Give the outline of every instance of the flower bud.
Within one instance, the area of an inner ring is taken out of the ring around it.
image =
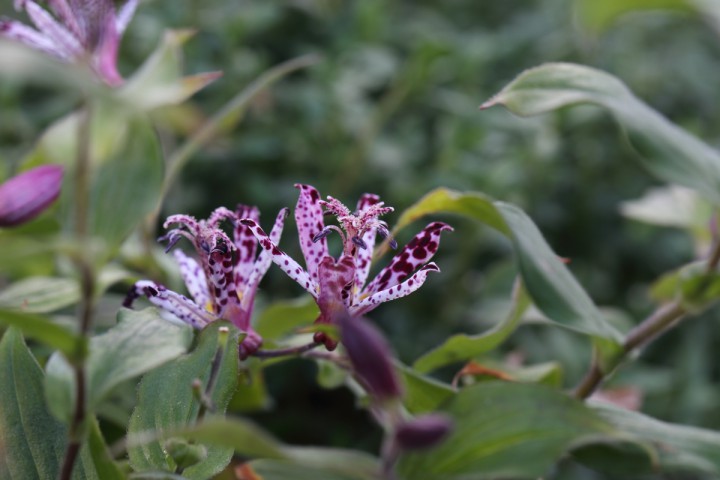
[[[453,427],[453,422],[448,416],[441,414],[431,414],[422,416],[401,424],[397,428],[395,434],[395,440],[398,446],[404,450],[415,450],[433,447],[442,441],[449,434]]]
[[[44,165],[22,173],[8,180],[0,186],[0,227],[9,227],[24,223],[36,217],[52,204],[59,197],[63,176],[63,167],[58,165]]]
[[[401,397],[403,393],[403,389],[394,367],[389,345],[379,331],[368,321],[361,317],[352,317],[346,313],[340,317],[341,339],[356,374],[362,381],[371,394],[379,400],[386,400]]]

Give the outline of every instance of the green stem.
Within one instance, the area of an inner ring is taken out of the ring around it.
[[[90,150],[90,143],[91,107],[87,102],[80,112],[78,127],[77,152],[75,171],[75,233],[78,244],[82,246],[74,260],[80,276],[81,296],[78,311],[79,333],[83,338],[87,338],[91,328],[94,302],[94,273],[91,263],[83,255],[90,250],[87,246],[87,223],[89,200]],[[68,442],[59,478],[63,480],[70,480],[84,437],[84,426],[86,415],[86,376],[84,358],[75,361],[73,368],[75,377],[76,398],[75,406],[68,433]]]
[[[629,354],[651,342],[660,335],[680,323],[689,313],[685,307],[678,302],[674,302],[660,307],[628,333],[623,343],[621,352],[616,364],[620,364]],[[597,356],[595,356],[588,371],[574,391],[574,396],[579,399],[585,399],[593,394],[611,372],[603,370],[600,366]],[[716,241],[711,250],[706,266],[706,273],[708,279],[700,289],[706,288],[709,284],[709,276],[714,273],[720,263],[720,241]]]
[[[232,116],[241,113],[253,97],[276,81],[294,71],[311,66],[319,62],[321,58],[317,55],[309,54],[282,63],[268,70],[235,96],[196,133],[184,144],[172,154],[168,161],[169,167],[163,187],[163,197],[166,195],[179,173],[196,151],[209,141]]]
[[[274,358],[286,356],[294,356],[301,355],[319,346],[320,343],[314,342],[294,347],[290,347],[282,349],[268,350],[259,350],[253,353],[252,355],[259,358]]]

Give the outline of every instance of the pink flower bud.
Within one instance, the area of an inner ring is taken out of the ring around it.
[[[431,414],[419,417],[399,425],[395,433],[395,439],[398,446],[404,450],[415,450],[433,447],[442,441],[449,434],[453,427],[453,422],[448,416],[441,414]]]
[[[361,317],[352,317],[345,313],[340,319],[341,339],[352,364],[354,370],[371,394],[379,400],[384,400],[401,397],[403,393],[403,389],[394,367],[389,345],[380,332],[368,321]]]
[[[44,165],[19,174],[0,185],[0,227],[9,227],[24,223],[36,217],[51,205],[59,197],[63,176],[63,167],[58,165]]]

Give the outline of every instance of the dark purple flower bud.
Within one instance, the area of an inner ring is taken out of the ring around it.
[[[51,205],[59,197],[63,176],[63,167],[58,165],[44,165],[19,174],[0,185],[0,227],[9,227],[24,223],[36,217]]]
[[[354,318],[347,314],[343,314],[340,319],[341,339],[356,374],[371,394],[379,400],[386,400],[401,397],[403,393],[403,389],[394,367],[389,346],[382,334],[367,320],[361,317]]]
[[[442,441],[449,434],[453,427],[453,420],[444,414],[430,414],[422,416],[401,424],[397,428],[395,434],[395,440],[398,446],[404,450],[415,450],[433,447]]]

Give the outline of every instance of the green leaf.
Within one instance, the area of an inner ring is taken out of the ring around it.
[[[178,356],[186,351],[191,341],[192,334],[190,328],[174,325],[161,318],[157,310],[151,307],[141,311],[122,309],[118,315],[118,324],[104,334],[91,338],[90,351],[86,364],[87,392],[87,410],[92,412],[105,397],[118,385],[127,380],[141,375]],[[46,395],[53,412],[59,418],[66,421],[70,419],[75,401],[75,378],[72,367],[59,353],[52,355],[46,367]]]
[[[441,213],[454,213],[478,220],[506,235],[510,235],[510,232],[502,217],[493,204],[493,199],[479,192],[458,192],[444,188],[438,188],[429,193],[403,212],[393,231],[397,232],[414,221],[430,214]]]
[[[645,223],[656,225],[681,228],[691,230],[700,229],[707,230],[707,226],[712,214],[712,207],[700,198],[694,191],[675,185],[670,185],[665,187],[657,187],[649,189],[640,199],[622,202],[621,211],[624,216]]]
[[[460,391],[443,410],[455,419],[455,427],[450,436],[432,451],[404,455],[398,468],[402,478],[417,480],[438,480],[498,478],[537,478],[547,474],[553,463],[574,446],[614,435],[614,429],[584,404],[558,391],[543,386],[511,383],[487,382]]]
[[[219,77],[222,72],[213,72],[184,77],[182,70],[182,45],[192,36],[193,32],[189,30],[171,30],[165,32],[161,42],[153,53],[138,70],[119,90],[118,95],[125,101],[143,111],[148,111],[159,107],[181,103]]]
[[[44,316],[4,310],[0,310],[0,324],[19,328],[27,336],[61,351],[65,355],[69,358],[82,358],[85,354],[87,347],[86,341],[81,337],[61,326],[52,322]]]
[[[641,10],[669,10],[677,12],[688,12],[693,10],[692,1],[684,0],[604,0],[600,1],[594,0],[575,0],[575,4],[579,18],[583,25],[593,33],[598,34],[607,29],[618,17],[631,12]]]
[[[201,423],[182,429],[173,432],[173,436],[180,436],[201,443],[232,448],[237,454],[255,458],[282,458],[286,456],[278,442],[261,429],[250,422],[240,418],[232,417],[213,416],[204,419]]]
[[[121,471],[116,462],[112,459],[100,429],[97,419],[93,416],[90,420],[90,426],[87,444],[87,448],[97,474],[98,478],[102,480],[121,480],[125,479],[125,475]]]
[[[349,450],[322,448],[293,447],[285,449],[288,460],[257,460],[244,465],[243,469],[249,470],[264,480],[285,480],[291,478],[295,480],[376,480],[380,478],[379,473],[380,469],[377,459],[367,454]]]
[[[512,205],[495,201],[484,195],[475,192],[465,193],[439,188],[428,193],[402,215],[394,232],[398,231],[410,222],[428,214],[447,213],[459,213],[478,220],[508,236],[513,245],[525,288],[535,304],[543,313],[557,324],[569,329],[591,336],[600,353],[604,368],[612,367],[621,342],[621,334],[609,324],[587,294],[547,243],[531,219],[520,209]],[[447,358],[444,351],[437,355],[433,351],[427,365],[420,364],[425,371],[443,363]],[[475,344],[459,343],[462,347],[473,348]]]
[[[666,273],[652,285],[651,293],[654,298],[660,301],[679,301],[688,311],[699,312],[707,308],[720,298],[720,274],[716,272],[707,272],[706,262],[700,261],[685,265],[676,270]]]
[[[304,296],[294,300],[276,302],[264,309],[255,322],[255,330],[265,339],[276,340],[293,333],[300,327],[307,327],[311,325],[319,315],[319,311],[316,303],[310,296]]]
[[[594,404],[593,408],[600,416],[623,432],[629,434],[638,439],[656,446],[659,465],[664,472],[688,472],[701,473],[714,477],[720,476],[720,432],[712,431],[695,427],[671,424],[657,420],[643,414],[613,407],[606,405]]]
[[[160,431],[177,432],[195,424],[199,409],[199,403],[192,392],[192,384],[195,379],[200,379],[203,385],[207,384],[213,360],[218,350],[218,326],[229,326],[231,333],[228,337],[212,396],[218,414],[224,413],[237,385],[238,369],[237,350],[239,331],[225,322],[214,322],[200,332],[198,343],[192,352],[146,375],[141,382],[138,391],[138,401],[129,423],[129,436],[142,439],[146,432]],[[138,471],[163,471],[173,472],[175,468],[174,462],[165,454],[161,440],[144,441],[128,449],[131,466]],[[207,479],[220,472],[229,462],[232,455],[232,448],[208,446],[208,457],[203,461],[183,471],[183,476],[192,479]]]
[[[396,367],[402,376],[406,391],[402,402],[409,412],[415,415],[431,412],[436,410],[446,401],[456,394],[455,389],[448,385],[439,381],[426,376],[398,362]]]
[[[93,181],[90,196],[89,228],[91,233],[102,238],[112,246],[118,246],[145,217],[149,213],[155,210],[160,199],[164,167],[162,154],[157,137],[148,119],[137,116],[129,120],[126,134],[123,138],[123,147],[116,151],[108,160],[100,166]]]
[[[511,308],[505,318],[488,331],[478,335],[457,334],[450,337],[442,344],[416,360],[413,367],[420,372],[428,372],[448,364],[471,359],[477,356],[492,350],[498,346],[508,337],[512,334],[519,325],[523,314],[530,305],[530,299],[521,283],[517,282],[513,292],[513,298]]]
[[[640,100],[617,78],[605,72],[581,65],[565,63],[550,63],[525,71],[485,104],[483,108],[499,105],[503,105],[515,114],[526,116],[538,114],[571,105],[589,103],[608,109],[616,118],[626,132],[631,143],[639,153],[644,164],[649,171],[662,180],[686,186],[697,191],[713,203],[720,204],[720,156],[717,151],[671,122]]]
[[[3,447],[0,451],[0,478],[7,479],[56,478],[62,457],[65,429],[47,412],[43,398],[42,371],[23,341],[22,337],[18,330],[11,328],[6,331],[0,343],[0,443]]]
[[[75,279],[47,277],[31,277],[12,284],[0,292],[0,309],[16,310],[31,313],[49,313],[74,304],[80,299],[79,287]]]
[[[57,478],[62,464],[66,444],[67,434],[65,427],[53,417],[47,409],[43,396],[43,375],[42,370],[24,342],[19,330],[10,327],[5,333],[0,343],[0,447],[0,478],[10,480],[41,480]],[[74,480],[122,478],[111,475],[100,476],[99,474],[111,471],[104,466],[96,467],[86,444],[81,450],[80,455],[72,476]],[[102,439],[94,437],[95,444]]]
[[[551,319],[571,329],[590,334],[595,337],[619,344],[622,336],[608,323],[589,297],[558,257],[547,244],[539,230],[528,216],[518,208],[512,205],[496,201],[495,206],[501,214],[512,233],[511,240],[515,248],[523,281],[536,306]]]

